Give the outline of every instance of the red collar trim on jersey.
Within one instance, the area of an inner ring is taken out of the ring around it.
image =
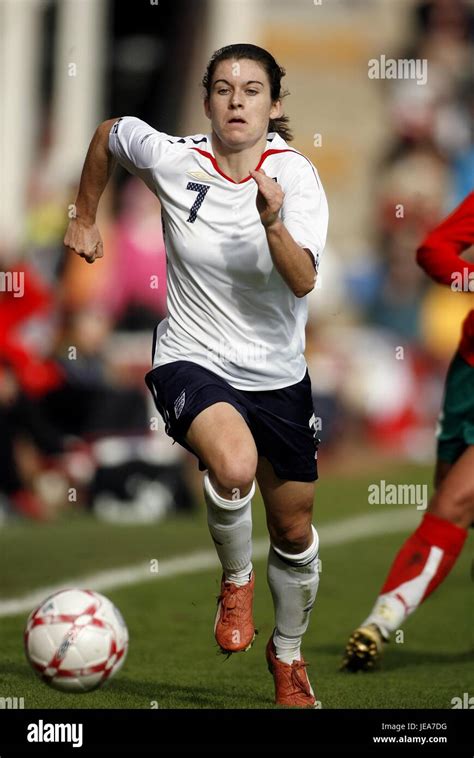
[[[242,184],[253,178],[249,176],[237,182],[223,172],[218,165],[216,159],[212,154],[197,147],[193,147],[191,148],[210,160],[215,169],[219,174],[232,183],[237,184]],[[267,150],[263,153],[255,170],[259,170],[267,157],[273,154],[287,152],[297,152],[289,148],[285,149],[271,149]]]

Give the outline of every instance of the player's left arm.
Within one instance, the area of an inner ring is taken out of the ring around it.
[[[461,257],[462,253],[474,245],[474,192],[471,192],[457,208],[434,229],[430,232],[417,250],[417,263],[436,281],[441,284],[451,285],[453,281],[453,276],[459,273],[463,267],[470,273],[474,273],[474,265]]]
[[[310,162],[299,165],[298,170],[291,171],[292,181],[287,183],[284,191],[282,186],[262,170],[250,172],[258,187],[256,203],[262,224],[265,229],[268,244],[275,267],[295,295],[300,298],[312,291],[316,281],[319,256],[324,246],[327,229],[327,205],[324,193],[318,184]],[[297,161],[306,161],[300,155]]]

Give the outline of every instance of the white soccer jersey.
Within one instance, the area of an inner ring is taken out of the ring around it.
[[[257,185],[251,177],[236,183],[219,169],[212,148],[211,135],[196,135],[180,138],[161,133],[137,118],[123,117],[112,126],[109,139],[110,151],[122,166],[145,181],[161,202],[167,257],[167,317],[158,325],[153,358],[154,367],[180,360],[192,361],[222,376],[233,387],[244,390],[269,390],[282,388],[300,381],[306,373],[305,349],[306,297],[297,298],[275,268],[256,206]],[[309,160],[293,149],[276,133],[269,133],[266,147],[258,167],[280,184],[285,194],[280,216],[296,243],[311,250],[317,266],[326,240],[328,217],[326,197],[315,168]]]

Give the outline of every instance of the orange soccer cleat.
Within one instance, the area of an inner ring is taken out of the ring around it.
[[[217,600],[218,606],[214,628],[215,638],[222,652],[228,654],[247,651],[252,645],[256,635],[253,619],[253,599],[255,580],[254,572],[252,569],[250,581],[242,586],[227,582],[223,574],[221,582],[221,591]]]
[[[275,704],[283,706],[306,708],[318,708],[315,696],[307,675],[306,670],[307,665],[303,659],[299,660],[294,660],[291,665],[279,660],[276,655],[276,651],[272,634],[266,648],[266,655],[269,671],[274,676],[275,690]]]

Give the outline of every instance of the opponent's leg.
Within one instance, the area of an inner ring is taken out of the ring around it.
[[[368,669],[373,667],[380,655],[384,641],[388,640],[391,633],[402,625],[406,619],[439,585],[446,577],[457,560],[467,536],[467,529],[474,517],[474,446],[470,446],[452,466],[438,464],[436,478],[439,487],[429,502],[428,510],[417,529],[404,544],[397,555],[371,613],[350,638],[342,667],[348,670]]]
[[[314,493],[314,482],[295,482],[278,479],[268,459],[261,457],[257,469],[257,478],[264,500],[271,543],[268,560],[268,580],[275,608],[275,629],[267,645],[267,662],[275,680],[275,699],[278,704],[314,708],[315,698],[305,670],[306,664],[301,655],[301,641],[308,627],[311,610],[315,602],[319,579],[318,551],[319,541],[317,533],[311,522]]]
[[[252,530],[251,500],[255,491],[254,480],[258,456],[253,437],[242,415],[230,403],[220,402],[210,406],[197,415],[188,429],[186,440],[208,467],[203,479],[204,495],[207,506],[208,525],[223,569],[223,573],[214,630],[217,641],[222,651],[228,653],[248,650],[255,637],[252,610],[254,583],[253,567],[251,562]]]
[[[437,491],[442,482],[446,477],[453,465],[453,463],[441,459],[437,459],[435,468],[434,479],[434,487]]]

